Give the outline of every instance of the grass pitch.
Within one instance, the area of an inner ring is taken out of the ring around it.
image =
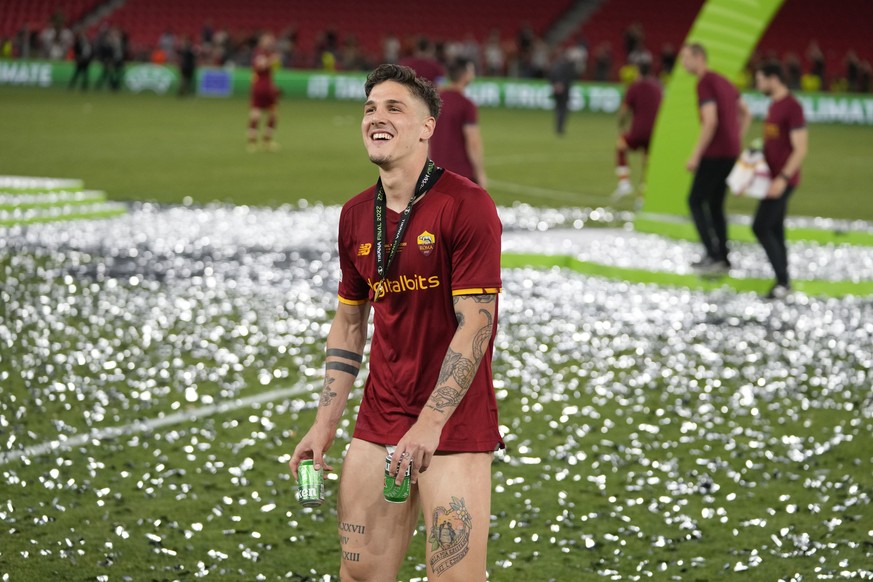
[[[871,576],[873,537],[870,377],[869,300],[766,308],[731,293],[704,294],[615,283],[554,271],[507,270],[495,371],[509,452],[495,461],[489,579],[499,581],[606,579],[805,579]],[[0,466],[1,577],[11,580],[175,579],[322,580],[338,576],[334,480],[321,510],[297,507],[284,460],[312,419],[322,343],[334,299],[311,276],[290,290],[240,283],[218,300],[191,276],[174,281],[122,269],[128,249],[47,249],[4,232],[0,241],[0,453],[116,426],[124,426],[287,387],[282,398],[120,436],[88,440],[66,450],[8,460]],[[277,206],[303,198],[337,205],[376,179],[359,141],[360,106],[342,103],[286,102],[281,105],[280,153],[247,154],[244,149],[246,102],[0,89],[0,174],[75,177],[119,200],[220,202]],[[614,118],[575,114],[564,139],[554,136],[549,112],[481,110],[492,193],[499,204],[603,206],[611,191]],[[873,145],[868,127],[811,126],[812,153],[792,209],[795,214],[873,219],[873,202],[867,194]],[[419,534],[400,574],[402,581],[423,578],[423,541]],[[351,428],[348,414],[330,456],[339,460]],[[67,236],[84,227],[72,223],[34,227]],[[281,281],[284,266],[268,262],[263,272]],[[251,248],[239,260],[256,262],[268,251]],[[81,264],[91,276],[71,277],[69,264]],[[75,374],[78,383],[66,387],[63,369]],[[291,393],[296,385],[313,390],[311,395]]]

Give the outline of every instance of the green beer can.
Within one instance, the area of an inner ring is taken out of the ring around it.
[[[408,499],[411,488],[411,480],[412,462],[410,461],[406,471],[404,479],[400,485],[395,484],[395,476],[391,474],[391,467],[393,455],[393,447],[389,447],[389,453],[386,458],[385,477],[383,495],[386,501],[393,503],[403,503]]]
[[[324,500],[324,491],[323,470],[314,468],[314,460],[303,460],[298,467],[298,482],[297,499],[300,504],[305,507],[316,507],[321,505]]]

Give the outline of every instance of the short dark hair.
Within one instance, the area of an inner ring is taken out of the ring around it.
[[[781,64],[777,61],[769,61],[761,64],[757,67],[757,71],[761,73],[764,76],[769,78],[776,77],[784,85],[786,81],[786,78],[784,70]]]
[[[442,103],[439,95],[436,89],[430,81],[416,75],[415,71],[410,67],[394,64],[381,64],[368,75],[364,88],[368,98],[374,86],[387,81],[393,81],[405,86],[416,97],[422,100],[427,106],[431,116],[438,118]]]
[[[651,63],[646,61],[638,63],[638,69],[641,76],[648,76],[651,72]]]
[[[457,57],[448,63],[446,67],[447,76],[451,82],[457,82],[465,73],[472,62],[469,58],[463,57]]]
[[[686,45],[689,51],[697,56],[701,56],[705,60],[707,60],[707,53],[705,47],[701,43],[697,42],[693,42]]]

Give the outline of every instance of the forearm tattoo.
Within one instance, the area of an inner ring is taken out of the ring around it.
[[[323,390],[322,391],[320,401],[320,405],[324,407],[329,406],[337,395],[337,393],[331,390],[330,385],[335,382],[335,378],[331,376],[326,376],[324,382]]]
[[[429,399],[427,406],[440,413],[445,413],[447,409],[457,407],[472,383],[486,350],[492,334],[493,324],[493,317],[490,311],[486,309],[479,310],[487,322],[475,333],[472,344],[473,360],[450,348],[448,349],[440,370],[436,388]],[[494,295],[466,296],[481,304],[492,302],[496,299]],[[464,324],[464,316],[460,310],[455,310],[460,329]],[[450,378],[456,382],[459,389],[455,389],[446,384]],[[454,302],[456,306],[460,298],[455,296]]]

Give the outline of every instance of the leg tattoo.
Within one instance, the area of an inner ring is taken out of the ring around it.
[[[453,497],[448,509],[438,506],[434,512],[429,539],[431,546],[432,554],[429,564],[434,573],[438,576],[445,572],[464,558],[469,550],[469,540],[472,527],[472,518],[465,505],[464,497],[460,499]]]

